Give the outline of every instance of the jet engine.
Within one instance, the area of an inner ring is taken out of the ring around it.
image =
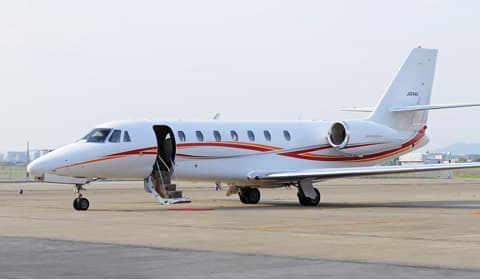
[[[344,153],[360,156],[369,153],[379,152],[388,148],[395,147],[401,145],[401,137],[397,131],[387,126],[365,120],[351,120],[347,121],[336,121],[332,123],[328,131],[327,141],[334,148]]]

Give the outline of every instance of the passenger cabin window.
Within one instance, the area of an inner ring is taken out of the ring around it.
[[[292,140],[291,139],[291,136],[289,132],[286,130],[283,131],[283,132],[285,140],[288,141]]]
[[[266,141],[271,141],[271,135],[269,131],[268,130],[264,130],[264,134]]]
[[[221,133],[220,135],[219,131],[215,131],[217,130],[213,131],[213,134],[216,142],[217,140],[217,142],[221,141]]]
[[[108,135],[110,134],[111,130],[112,129],[104,128],[96,128],[94,129],[84,137],[82,139],[86,140],[86,142],[100,143],[104,143]]]
[[[238,141],[238,135],[236,131],[232,130],[231,131],[231,137],[233,141]]]
[[[110,137],[109,138],[109,142],[113,143],[117,143],[120,142],[121,132],[121,130],[114,130]]]
[[[199,142],[203,142],[204,141],[204,137],[202,132],[200,131],[196,131],[196,135],[197,139]]]
[[[128,131],[124,131],[123,140],[123,142],[131,142],[131,139],[129,134]]]
[[[184,132],[182,131],[178,131],[178,137],[180,141],[181,142],[185,142],[186,140],[186,136]]]
[[[255,141],[255,136],[253,132],[254,131],[248,130],[247,132],[249,140],[251,141]]]

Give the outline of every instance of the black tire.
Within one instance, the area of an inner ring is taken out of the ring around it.
[[[249,204],[248,199],[244,194],[241,193],[243,192],[239,192],[239,195],[238,193],[241,202],[244,204]]]
[[[318,206],[321,200],[321,195],[318,189],[316,188],[314,188],[314,192],[315,191],[317,195],[316,199],[312,200],[312,204],[314,204],[311,206]]]
[[[239,194],[240,201],[244,204],[250,204],[249,195],[250,189],[252,188],[248,187],[244,187],[240,189]]]
[[[259,201],[261,196],[260,191],[256,188],[250,188],[250,191],[248,193],[248,200],[250,204],[257,204]]]
[[[317,195],[315,199],[310,198],[305,196],[305,195],[302,189],[300,188],[297,194],[298,200],[299,198],[299,203],[303,206],[315,206],[319,205],[320,199],[321,201],[321,196],[319,190],[315,188],[314,189]]]
[[[88,210],[89,206],[89,200],[85,198],[81,197],[83,198],[79,198],[78,205],[78,206],[79,209],[77,210],[84,211]]]
[[[79,210],[78,203],[78,198],[75,198],[73,201],[73,207],[75,210]]]
[[[260,198],[261,197],[260,192],[257,188],[245,187],[241,189],[239,193],[239,197],[242,203],[247,204],[256,204],[259,202]]]

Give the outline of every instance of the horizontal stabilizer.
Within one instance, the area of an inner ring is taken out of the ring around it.
[[[375,108],[373,107],[354,107],[350,108],[346,108],[340,109],[343,111],[360,112],[373,112]]]
[[[413,165],[391,166],[356,167],[340,168],[313,169],[293,171],[264,173],[260,172],[252,172],[247,176],[251,180],[256,180],[260,181],[264,180],[271,181],[289,182],[307,179],[315,180],[321,180],[348,177],[368,176],[377,175],[393,174],[417,172],[422,172],[459,169],[476,168],[480,168],[480,163],[452,163],[450,164],[435,164]]]
[[[390,109],[391,112],[399,112],[420,111],[430,110],[445,109],[455,108],[468,107],[473,107],[480,106],[480,103],[461,103],[459,104],[451,104],[429,105],[416,105],[401,107],[395,107]],[[371,112],[375,110],[375,107],[353,107],[349,108],[345,108],[341,109],[342,111],[361,112]]]
[[[480,104],[478,103],[462,103],[460,104],[451,104],[431,105],[416,105],[401,107],[395,107],[390,109],[391,112],[401,112],[420,111],[430,110],[445,109],[454,108],[469,107],[480,106]]]

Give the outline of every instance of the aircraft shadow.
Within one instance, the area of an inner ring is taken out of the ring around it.
[[[351,202],[353,203],[345,202],[321,202],[319,207],[301,207],[303,209],[324,209],[347,208],[421,208],[444,209],[480,209],[480,200],[451,200],[447,201],[412,201],[390,202]],[[285,208],[296,208],[300,207],[299,204],[294,202],[282,202],[276,201],[274,202],[266,202],[266,207]]]

